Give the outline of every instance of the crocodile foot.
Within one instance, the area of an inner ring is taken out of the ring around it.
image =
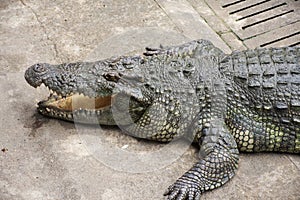
[[[155,55],[160,54],[164,51],[164,48],[161,44],[159,48],[151,47],[146,47],[145,49],[146,51],[142,54],[146,56],[151,56]]]
[[[186,179],[189,177],[184,177],[186,178],[179,178],[175,183],[170,186],[164,194],[164,196],[167,196],[167,199],[170,200],[199,200],[201,195],[201,191],[199,185],[191,179],[192,180]]]

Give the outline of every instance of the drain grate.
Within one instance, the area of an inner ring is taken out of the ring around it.
[[[248,48],[279,46],[295,46],[300,45],[300,0],[206,0],[206,2],[214,11],[230,28]]]

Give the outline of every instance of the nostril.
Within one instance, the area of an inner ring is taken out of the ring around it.
[[[36,72],[40,73],[46,71],[46,69],[44,65],[44,64],[39,63],[35,65],[34,64],[33,70]]]

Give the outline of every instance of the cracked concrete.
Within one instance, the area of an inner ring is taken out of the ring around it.
[[[61,62],[59,51],[58,53],[57,47],[55,42],[51,40],[47,32],[47,30],[45,26],[44,26],[42,22],[39,18],[38,15],[33,8],[28,5],[23,1],[25,0],[20,0],[21,3],[30,10],[31,10],[31,11],[34,15],[37,21],[40,25],[40,26],[43,30],[45,35],[46,35],[47,40],[50,42],[49,46],[52,46],[53,49],[55,54],[54,54],[56,58],[60,59]]]
[[[59,0],[53,1],[11,0],[0,2],[0,45],[0,92],[0,122],[0,195],[0,200],[69,199],[105,200],[122,199],[126,200],[141,199],[163,199],[162,195],[164,190],[196,162],[198,149],[192,146],[176,161],[160,169],[143,173],[131,173],[119,171],[100,162],[98,155],[92,154],[90,147],[85,145],[84,135],[74,124],[46,118],[36,113],[36,99],[43,99],[49,93],[43,88],[36,90],[28,85],[23,78],[24,71],[29,66],[38,62],[56,63],[100,59],[125,53],[134,54],[141,52],[145,46],[172,45],[198,38],[209,38],[226,51],[229,47],[215,32],[213,26],[208,26],[201,17],[204,12],[199,5],[205,5],[205,1],[165,1],[139,0],[127,1],[89,0],[69,1]],[[203,199],[299,199],[300,177],[300,160],[299,155],[268,153],[242,154],[238,173],[229,183],[214,191],[203,194]],[[155,151],[163,147],[160,144],[138,140],[124,134],[116,128],[103,127],[99,130],[103,140],[112,147],[120,147],[129,151],[146,153]],[[188,16],[193,16],[192,21],[201,25],[202,31],[193,30],[193,23],[183,24]],[[187,13],[172,13],[172,8],[177,9],[184,4]],[[95,127],[84,127],[85,132],[93,131]],[[194,6],[187,5],[192,2]]]

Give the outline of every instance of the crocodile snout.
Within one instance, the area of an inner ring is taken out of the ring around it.
[[[43,77],[47,72],[50,65],[51,64],[43,63],[40,63],[33,65],[27,69],[24,76],[27,82],[32,86],[36,88],[42,84],[42,79]]]

